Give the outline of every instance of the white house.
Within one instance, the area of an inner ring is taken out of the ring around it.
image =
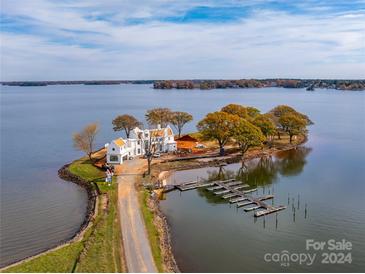
[[[124,160],[145,154],[146,150],[149,146],[150,141],[154,147],[154,153],[163,153],[172,152],[177,150],[177,146],[174,139],[174,135],[173,131],[170,126],[163,128],[159,126],[155,129],[141,129],[137,127],[133,129],[130,133],[130,137],[126,140],[119,138],[104,146],[107,148],[107,163],[112,164],[122,164]]]

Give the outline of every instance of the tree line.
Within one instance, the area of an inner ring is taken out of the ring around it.
[[[308,88],[308,90],[313,90],[316,88],[321,88],[345,90],[365,90],[365,80],[342,80],[316,79],[240,79],[236,80],[168,80],[154,81],[153,85],[155,89],[200,89],[204,90],[211,89],[243,88],[255,88],[272,87],[295,88]]]
[[[253,107],[248,107],[236,104],[230,104],[217,111],[207,115],[196,125],[204,140],[216,140],[219,146],[220,155],[224,155],[224,147],[230,141],[234,141],[239,148],[243,159],[244,154],[252,147],[260,146],[265,142],[271,142],[274,135],[277,135],[280,140],[281,134],[285,133],[289,135],[289,142],[292,143],[294,136],[307,133],[307,126],[313,123],[308,116],[295,110],[294,108],[284,105],[280,105],[274,108],[267,113],[263,114],[257,109]]]
[[[225,155],[225,145],[230,141],[235,143],[241,152],[242,158],[250,148],[261,146],[265,143],[271,143],[275,134],[280,140],[282,134],[286,133],[289,137],[289,142],[292,143],[294,136],[303,135],[307,133],[307,126],[313,123],[308,116],[287,105],[281,105],[277,106],[268,112],[262,114],[260,110],[254,107],[240,105],[238,104],[230,104],[225,106],[218,111],[207,114],[197,125],[197,129],[204,140],[213,140],[218,143],[220,155]],[[147,111],[145,115],[146,120],[150,126],[158,126],[165,127],[169,124],[175,127],[180,138],[184,126],[193,120],[193,116],[187,112],[177,111],[173,111],[168,108],[154,108]],[[91,161],[95,138],[100,129],[98,123],[91,123],[85,127],[82,131],[74,134],[73,139],[74,147],[86,153]],[[114,131],[124,131],[127,138],[129,138],[131,130],[144,124],[133,116],[128,114],[124,114],[116,117],[112,122]],[[153,155],[152,151],[147,157],[150,165]]]

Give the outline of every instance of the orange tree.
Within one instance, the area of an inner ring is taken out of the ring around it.
[[[218,112],[209,113],[196,125],[203,139],[208,140],[215,140],[218,142],[220,150],[220,155],[224,155],[224,147],[230,138],[232,130],[241,118],[239,116],[230,114],[222,111],[216,111]]]

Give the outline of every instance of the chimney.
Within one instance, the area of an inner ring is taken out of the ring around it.
[[[158,130],[162,129],[161,128],[161,124],[158,124],[157,127]]]

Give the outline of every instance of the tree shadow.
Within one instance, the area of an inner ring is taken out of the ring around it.
[[[303,170],[307,162],[306,158],[312,149],[305,147],[301,147],[284,152],[274,156],[265,156],[259,159],[252,160],[242,164],[236,171],[227,169],[222,166],[215,170],[207,172],[207,176],[205,180],[210,181],[234,179],[243,183],[249,185],[248,189],[267,186],[273,184],[278,181],[279,175],[286,176],[295,176],[300,174]],[[220,197],[222,196],[214,195],[212,191],[208,191],[207,188],[197,189],[199,196],[205,198],[208,203],[215,204],[221,204],[227,202]]]

